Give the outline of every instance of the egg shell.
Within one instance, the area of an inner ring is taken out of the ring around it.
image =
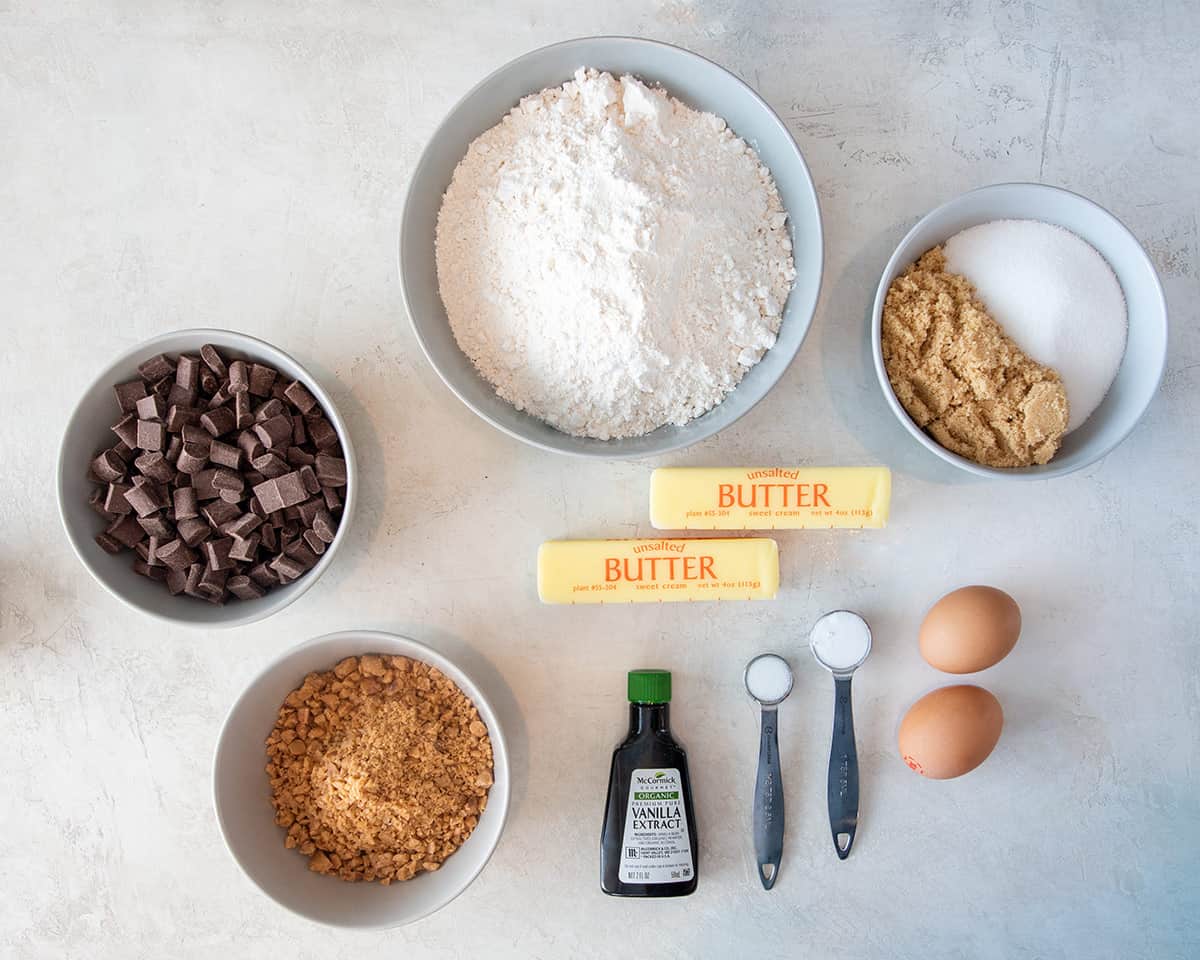
[[[921,698],[911,707],[902,720],[898,734],[899,755],[910,768],[929,779],[948,779],[958,777],[978,767],[990,754],[999,740],[1003,725],[1003,711],[997,698],[984,688],[972,685],[954,685],[935,690]]]
[[[919,632],[919,645],[922,656],[933,667],[944,672],[954,674],[974,673],[991,667],[1004,658],[1015,646],[1021,631],[1021,611],[1015,600],[1008,594],[994,587],[977,585],[960,588],[945,595],[927,613]]]

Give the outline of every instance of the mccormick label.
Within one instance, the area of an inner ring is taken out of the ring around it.
[[[879,528],[886,525],[890,506],[891,474],[885,467],[799,468],[770,467],[766,468],[666,468],[654,470],[651,481],[651,523],[658,529],[713,529]]]
[[[683,798],[679,771],[674,768],[658,769],[636,769],[632,773],[623,834],[623,843],[618,875],[621,882],[649,884],[686,882],[692,878],[694,865],[691,853],[689,828]]]
[[[774,598],[778,588],[778,548],[774,540],[758,538],[554,541],[542,544],[538,558],[538,586],[540,599],[546,603],[594,603],[758,599]]]

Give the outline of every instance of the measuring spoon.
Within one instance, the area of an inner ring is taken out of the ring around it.
[[[765,890],[771,890],[777,877],[782,856],[785,820],[784,794],[779,756],[777,731],[778,705],[790,694],[793,684],[793,673],[786,659],[774,654],[762,654],[752,659],[745,669],[744,680],[747,691],[761,706],[761,729],[759,757],[754,800],[754,844],[759,877]]]
[[[835,682],[835,713],[828,774],[827,794],[830,822],[835,848],[839,858],[845,860],[849,855],[856,831],[859,805],[859,776],[851,697],[851,678],[853,673],[867,658],[871,649],[871,631],[865,620],[856,613],[845,610],[836,610],[822,616],[815,624],[810,635],[810,647],[818,663],[833,674]]]

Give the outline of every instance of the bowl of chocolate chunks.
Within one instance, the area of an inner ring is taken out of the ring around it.
[[[192,329],[152,338],[113,361],[85,391],[65,429],[58,462],[58,504],[66,534],[81,562],[104,588],[128,605],[159,619],[199,627],[231,627],[259,620],[294,602],[327,569],[346,534],[356,495],[355,461],[347,428],[327,393],[307,370],[280,349],[246,335],[217,329]]]

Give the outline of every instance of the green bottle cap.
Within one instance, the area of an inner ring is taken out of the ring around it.
[[[628,698],[630,702],[655,704],[671,702],[671,675],[669,671],[661,670],[635,670],[628,673]]]

